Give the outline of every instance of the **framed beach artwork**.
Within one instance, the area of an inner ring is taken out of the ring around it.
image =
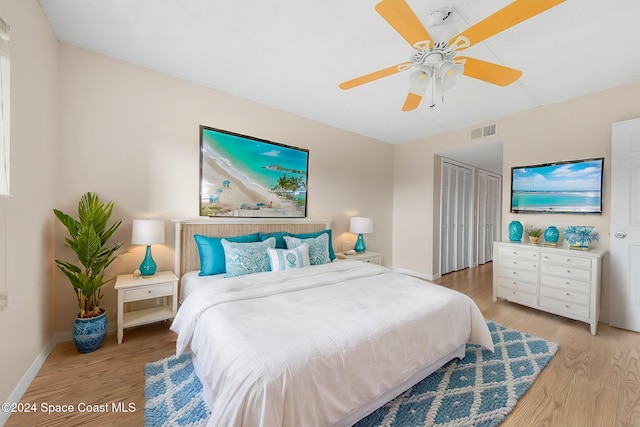
[[[306,217],[309,150],[200,125],[200,215],[211,217],[243,217],[264,218],[287,217]]]

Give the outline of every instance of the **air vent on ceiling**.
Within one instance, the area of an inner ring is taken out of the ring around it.
[[[491,136],[495,136],[497,133],[497,124],[496,123],[488,125],[482,127],[471,130],[471,140],[479,139],[484,138]]]

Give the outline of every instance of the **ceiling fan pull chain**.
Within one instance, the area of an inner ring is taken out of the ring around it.
[[[432,110],[435,106],[436,105],[434,99],[435,87],[436,87],[435,83],[437,79],[437,76],[433,76],[436,78],[432,78],[431,81],[431,103],[430,107]]]

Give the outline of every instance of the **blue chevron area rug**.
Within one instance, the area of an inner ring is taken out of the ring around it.
[[[484,350],[479,345],[467,344],[465,359],[454,360],[357,423],[355,427],[373,427],[384,426],[393,427],[414,426],[463,427],[476,426],[489,427],[499,425],[506,417],[558,350],[558,344],[487,321],[495,347],[494,353]],[[206,425],[210,413],[202,398],[202,387],[194,372],[190,354],[186,353],[177,359],[173,356],[145,365],[145,427],[172,426],[200,427]]]

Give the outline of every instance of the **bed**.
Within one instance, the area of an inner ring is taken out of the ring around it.
[[[194,235],[225,237],[280,231],[296,234],[315,233],[331,228],[329,221],[289,220],[259,221],[243,220],[232,224],[206,221],[176,223],[176,271],[184,281],[191,277],[190,289],[182,294],[182,303],[171,329],[177,333],[176,355],[191,350],[195,371],[203,385],[205,400],[212,410],[209,426],[348,426],[370,413],[454,358],[464,358],[465,343],[472,342],[493,350],[491,337],[483,317],[471,299],[455,291],[372,264],[351,260],[223,278],[218,274],[203,277],[191,272],[200,270]]]

